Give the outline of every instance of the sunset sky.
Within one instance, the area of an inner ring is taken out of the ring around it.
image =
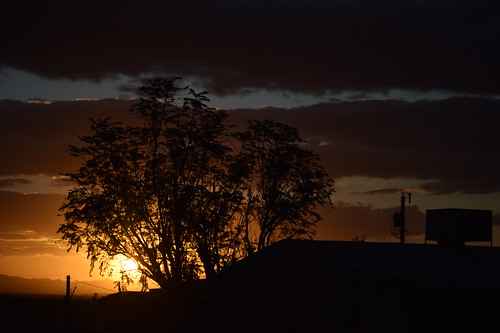
[[[81,162],[66,153],[67,145],[79,143],[76,137],[89,131],[88,117],[126,119],[135,90],[145,78],[182,76],[184,84],[209,91],[212,106],[227,110],[233,123],[240,124],[246,118],[273,119],[297,127],[311,149],[319,154],[329,174],[336,181],[335,210],[325,212],[317,230],[317,239],[346,240],[364,236],[369,241],[397,241],[391,235],[391,216],[398,208],[401,191],[413,192],[412,205],[408,210],[409,242],[423,242],[425,209],[446,208],[469,208],[494,210],[494,245],[500,245],[500,156],[500,62],[498,1],[432,0],[336,0],[120,1],[48,1],[4,1],[0,7],[0,248],[0,274],[34,277],[63,278],[68,274],[86,279],[89,267],[84,254],[68,253],[55,232],[62,221],[57,212],[69,187],[60,180],[60,174],[75,170]]]

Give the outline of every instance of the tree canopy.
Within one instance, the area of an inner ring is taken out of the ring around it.
[[[317,155],[303,148],[304,141],[296,129],[284,124],[271,121],[248,120],[248,129],[235,132],[228,124],[228,113],[207,106],[207,92],[199,93],[188,87],[177,87],[176,80],[154,79],[140,89],[144,95],[130,110],[137,115],[142,125],[127,125],[107,119],[91,119],[90,134],[80,137],[82,145],[69,147],[70,154],[82,159],[82,165],[74,172],[65,175],[76,184],[61,207],[65,220],[58,230],[71,249],[86,250],[93,271],[96,263],[101,273],[109,271],[111,262],[118,254],[133,259],[138,265],[143,286],[149,278],[165,288],[174,283],[212,276],[232,263],[281,239],[290,238],[312,238],[320,217],[316,211],[317,206],[332,206],[333,183],[322,167]],[[178,97],[180,93],[188,97]]]

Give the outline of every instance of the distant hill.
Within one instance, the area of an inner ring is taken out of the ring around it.
[[[66,291],[66,281],[60,280],[55,280],[44,278],[36,278],[30,279],[5,275],[0,275],[0,294],[42,294],[65,295]],[[74,295],[92,295],[96,293],[100,295],[104,295],[114,293],[113,284],[112,280],[81,281],[71,280],[71,291],[74,291]]]

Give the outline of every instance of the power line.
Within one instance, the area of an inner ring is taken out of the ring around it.
[[[116,291],[111,289],[99,286],[84,282],[76,280],[74,280],[75,282],[90,286],[101,289],[109,291],[116,292]]]

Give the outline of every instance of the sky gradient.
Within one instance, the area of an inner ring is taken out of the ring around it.
[[[66,154],[67,145],[79,143],[76,136],[88,133],[88,118],[131,119],[128,110],[137,88],[145,78],[182,76],[185,84],[210,91],[211,106],[226,109],[230,116],[229,121],[237,125],[250,118],[279,120],[296,127],[308,142],[307,147],[319,154],[327,171],[336,181],[335,210],[323,212],[323,219],[318,226],[317,239],[346,240],[361,237],[374,241],[396,241],[391,235],[391,216],[398,207],[401,191],[413,192],[413,204],[408,210],[409,241],[422,242],[426,208],[469,208],[494,210],[494,245],[500,245],[500,232],[495,231],[500,222],[500,154],[498,125],[500,121],[500,50],[497,39],[500,29],[497,13],[500,5],[497,1],[388,1],[348,0],[194,1],[170,2],[162,1],[108,1],[98,4],[81,1],[4,1],[0,9],[0,157],[0,274],[40,277],[62,277],[67,274],[87,275],[88,267],[84,255],[67,252],[55,233],[62,220],[57,211],[68,188],[59,176],[78,167],[79,161]]]

